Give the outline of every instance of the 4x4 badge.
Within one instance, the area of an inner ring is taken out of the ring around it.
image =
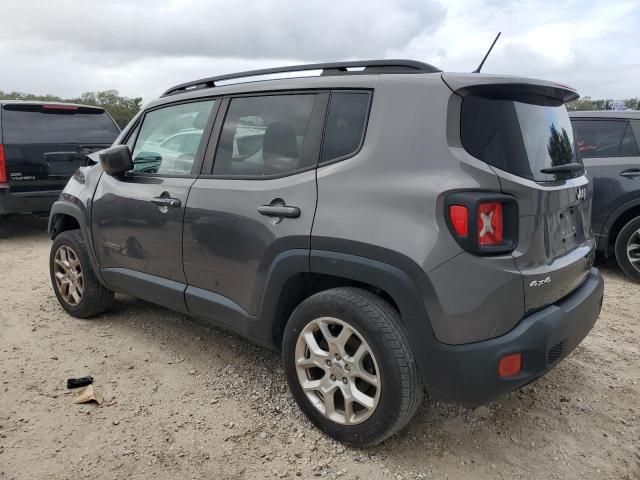
[[[540,280],[536,280],[532,281],[529,285],[531,287],[539,287],[552,282],[550,275],[545,278]]]
[[[576,191],[576,198],[578,201],[582,201],[586,199],[586,188],[584,187],[578,187]]]

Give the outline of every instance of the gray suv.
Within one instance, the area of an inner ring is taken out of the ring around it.
[[[291,393],[310,421],[337,440],[359,446],[376,444],[398,431],[410,421],[426,391],[430,397],[476,406],[530,383],[545,374],[581,342],[598,318],[603,296],[603,279],[593,266],[594,242],[590,228],[592,188],[575,153],[572,129],[564,104],[578,97],[574,90],[554,83],[506,76],[444,73],[426,64],[405,59],[308,65],[248,72],[199,80],[171,88],[137,115],[111,148],[91,155],[96,165],[78,170],[51,211],[49,227],[53,241],[50,259],[51,280],[60,305],[73,316],[84,318],[107,310],[118,291],[218,324],[269,348],[280,349]],[[273,79],[273,74],[315,71],[321,75]],[[199,133],[199,141],[173,142],[179,132]]]
[[[615,255],[618,263],[627,276],[640,283],[640,111],[583,111],[570,113],[578,150],[587,170],[592,177],[594,191],[592,225],[597,241],[597,249],[605,256]]]

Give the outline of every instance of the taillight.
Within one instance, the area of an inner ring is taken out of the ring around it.
[[[445,200],[447,223],[452,234],[458,243],[468,252],[481,255],[509,253],[516,247],[519,218],[516,198],[506,195],[487,192],[478,192],[462,191],[449,194]]]
[[[449,208],[449,217],[453,228],[458,236],[462,237],[466,237],[468,234],[468,211],[466,206],[458,205],[451,205]]]
[[[0,146],[0,183],[6,183],[7,181],[6,161],[5,158],[4,147],[1,143]]]
[[[501,245],[503,241],[503,233],[504,229],[502,203],[500,202],[489,202],[487,203],[481,203],[478,207],[477,225],[479,245]]]

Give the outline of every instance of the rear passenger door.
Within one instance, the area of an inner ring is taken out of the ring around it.
[[[238,96],[224,99],[208,149],[202,174],[192,186],[186,210],[184,234],[184,268],[188,284],[186,299],[190,313],[225,323],[236,329],[242,329],[239,319],[256,315],[269,269],[280,256],[297,251],[301,269],[307,270],[311,228],[316,206],[316,173],[328,93],[314,91]]]
[[[640,193],[640,151],[639,147],[640,121],[623,119],[581,118],[574,118],[572,124],[578,149],[582,156],[584,165],[593,178],[594,192],[592,228],[597,235],[601,234],[604,226],[610,214],[619,206],[633,199],[637,198]]]

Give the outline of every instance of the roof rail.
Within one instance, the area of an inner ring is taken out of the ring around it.
[[[172,87],[163,93],[162,97],[189,91],[215,87],[217,82],[248,77],[294,72],[321,70],[321,76],[337,75],[411,73],[431,73],[440,72],[441,70],[429,64],[417,61],[398,59],[388,60],[349,61],[341,62],[308,64],[248,71],[211,77],[181,84]],[[360,70],[348,70],[356,67]]]

